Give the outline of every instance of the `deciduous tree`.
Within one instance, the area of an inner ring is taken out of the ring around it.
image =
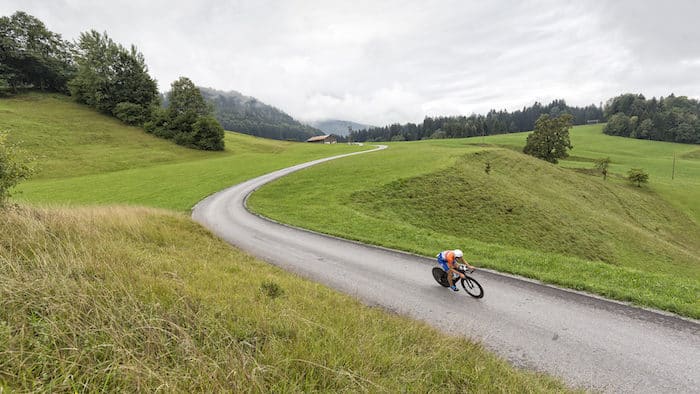
[[[558,159],[568,157],[568,150],[573,148],[570,142],[569,130],[572,126],[572,116],[567,113],[556,118],[552,118],[548,115],[541,115],[536,122],[534,131],[527,138],[523,152],[551,163],[557,163]]]
[[[203,99],[200,91],[191,80],[183,76],[171,84],[171,89],[166,98],[168,105],[166,110],[158,109],[152,113],[152,119],[145,124],[146,131],[162,138],[172,139],[175,143],[193,148],[205,150],[224,150],[224,130],[215,118],[211,115],[212,110]]]
[[[629,181],[635,184],[640,188],[642,183],[647,183],[649,176],[647,172],[642,169],[637,168],[633,168],[628,171],[627,177]]]
[[[72,52],[73,46],[68,42],[63,40],[60,35],[49,31],[40,20],[22,11],[18,11],[9,17],[0,17],[0,79],[6,90],[15,94],[20,88],[30,88],[67,93],[67,82],[73,75],[75,71]]]
[[[127,107],[131,119],[147,119],[151,106],[159,104],[159,95],[156,82],[149,76],[143,55],[133,45],[128,49],[116,43],[105,33],[101,34],[92,30],[81,34],[78,46],[78,55],[76,59],[78,66],[76,77],[69,84],[71,93],[78,102],[87,104],[103,112],[123,117]],[[138,112],[134,106],[126,106],[116,107],[122,103],[129,103],[140,107]]]
[[[611,164],[611,159],[608,157],[604,158],[603,158],[595,160],[595,164],[596,168],[600,171],[604,178],[604,180],[606,180],[608,173],[608,169],[610,162]]]

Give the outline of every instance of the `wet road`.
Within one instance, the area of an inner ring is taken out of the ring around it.
[[[292,167],[253,179],[210,196],[192,208],[194,219],[231,244],[276,265],[354,296],[369,305],[377,305],[428,323],[449,333],[476,339],[517,366],[545,372],[562,378],[572,386],[608,392],[680,392],[685,393],[700,392],[700,322],[663,313],[641,309],[511,276],[480,270],[473,275],[485,288],[485,297],[477,301],[463,292],[453,293],[435,283],[430,273],[433,259],[365,245],[290,227],[250,214],[245,207],[245,199],[252,191],[268,182],[292,172],[334,158],[327,158]],[[362,152],[356,154],[382,154]]]

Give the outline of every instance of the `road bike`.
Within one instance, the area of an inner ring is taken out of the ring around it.
[[[459,275],[452,273],[453,277],[453,283],[460,282],[463,289],[471,296],[475,298],[481,298],[485,295],[482,286],[472,277],[467,274],[473,273],[473,270],[469,270],[464,264],[460,264],[457,268],[457,270],[464,274],[465,278],[461,279]],[[441,267],[433,267],[432,272],[433,277],[439,284],[445,287],[449,287],[449,284],[447,276],[448,273],[444,271]]]

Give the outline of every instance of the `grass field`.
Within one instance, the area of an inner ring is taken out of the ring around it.
[[[36,159],[37,174],[31,181],[21,184],[17,189],[16,200],[54,205],[117,204],[145,205],[184,211],[206,196],[229,186],[271,171],[314,159],[363,149],[356,146],[304,144],[263,139],[235,133],[225,133],[226,150],[222,152],[205,152],[184,148],[167,141],[155,138],[134,127],[127,127],[113,118],[98,114],[59,95],[51,96],[32,94],[14,99],[0,100],[0,130],[9,131],[11,140],[18,143]]]
[[[361,304],[349,297],[267,265],[221,242],[183,214],[144,208],[120,207],[60,209],[16,208],[2,211],[0,246],[0,387],[19,392],[126,392],[149,391],[190,392],[561,392],[567,390],[559,381],[530,372],[518,371],[474,343],[442,334],[426,325]]]
[[[0,100],[0,129],[11,131],[11,137],[37,158],[38,177],[22,185],[19,200],[25,203],[0,212],[0,392],[51,391],[90,391],[311,392],[465,392],[562,392],[568,389],[548,376],[516,370],[475,343],[444,335],[422,324],[362,304],[320,285],[299,278],[261,262],[216,239],[181,212],[126,206],[45,208],[40,206],[135,204],[185,211],[205,195],[262,173],[301,162],[358,149],[342,145],[328,146],[271,141],[230,133],[226,135],[227,150],[219,153],[192,151],[152,137],[59,96],[32,95]]]
[[[555,166],[495,145],[515,147],[524,142],[525,134],[472,139],[429,141],[390,144],[390,149],[353,161],[331,162],[284,178],[257,191],[248,202],[252,208],[277,220],[335,235],[431,256],[444,248],[459,247],[465,249],[467,256],[481,266],[539,279],[543,281],[695,317],[700,317],[700,232],[697,217],[700,194],[700,161],[692,155],[698,146],[629,140],[601,135],[601,125],[575,128],[572,133],[574,159]],[[651,174],[650,185],[640,189],[630,185],[619,176],[632,166],[645,168]],[[592,159],[611,156],[613,176],[609,180],[567,167],[592,169]],[[673,182],[661,180],[665,168],[664,156],[676,151],[677,167],[682,167]],[[493,166],[490,175],[484,172],[487,161]]]
[[[619,175],[625,175],[630,168],[643,168],[650,174],[649,187],[662,196],[666,200],[691,216],[700,225],[700,146],[696,145],[642,140],[620,137],[608,136],[601,133],[603,125],[576,126],[571,135],[571,140],[574,147],[570,158],[561,162],[562,167],[591,169],[593,165],[592,160],[607,157],[612,159],[610,171]],[[509,146],[520,151],[524,145],[527,133],[512,134],[488,137],[487,143]]]

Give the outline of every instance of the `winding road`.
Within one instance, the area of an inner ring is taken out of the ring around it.
[[[515,365],[548,373],[563,378],[570,386],[606,392],[700,393],[700,322],[656,311],[646,310],[521,278],[484,270],[477,271],[474,275],[484,287],[486,296],[477,301],[462,292],[454,293],[436,284],[431,275],[432,259],[335,238],[281,224],[250,213],[245,206],[247,196],[266,183],[288,174],[326,161],[358,154],[370,154],[378,149],[321,159],[274,172],[231,187],[208,197],[193,208],[192,218],[229,243],[271,263],[354,296],[369,305],[375,305],[423,321],[453,335],[462,335],[480,342]]]

